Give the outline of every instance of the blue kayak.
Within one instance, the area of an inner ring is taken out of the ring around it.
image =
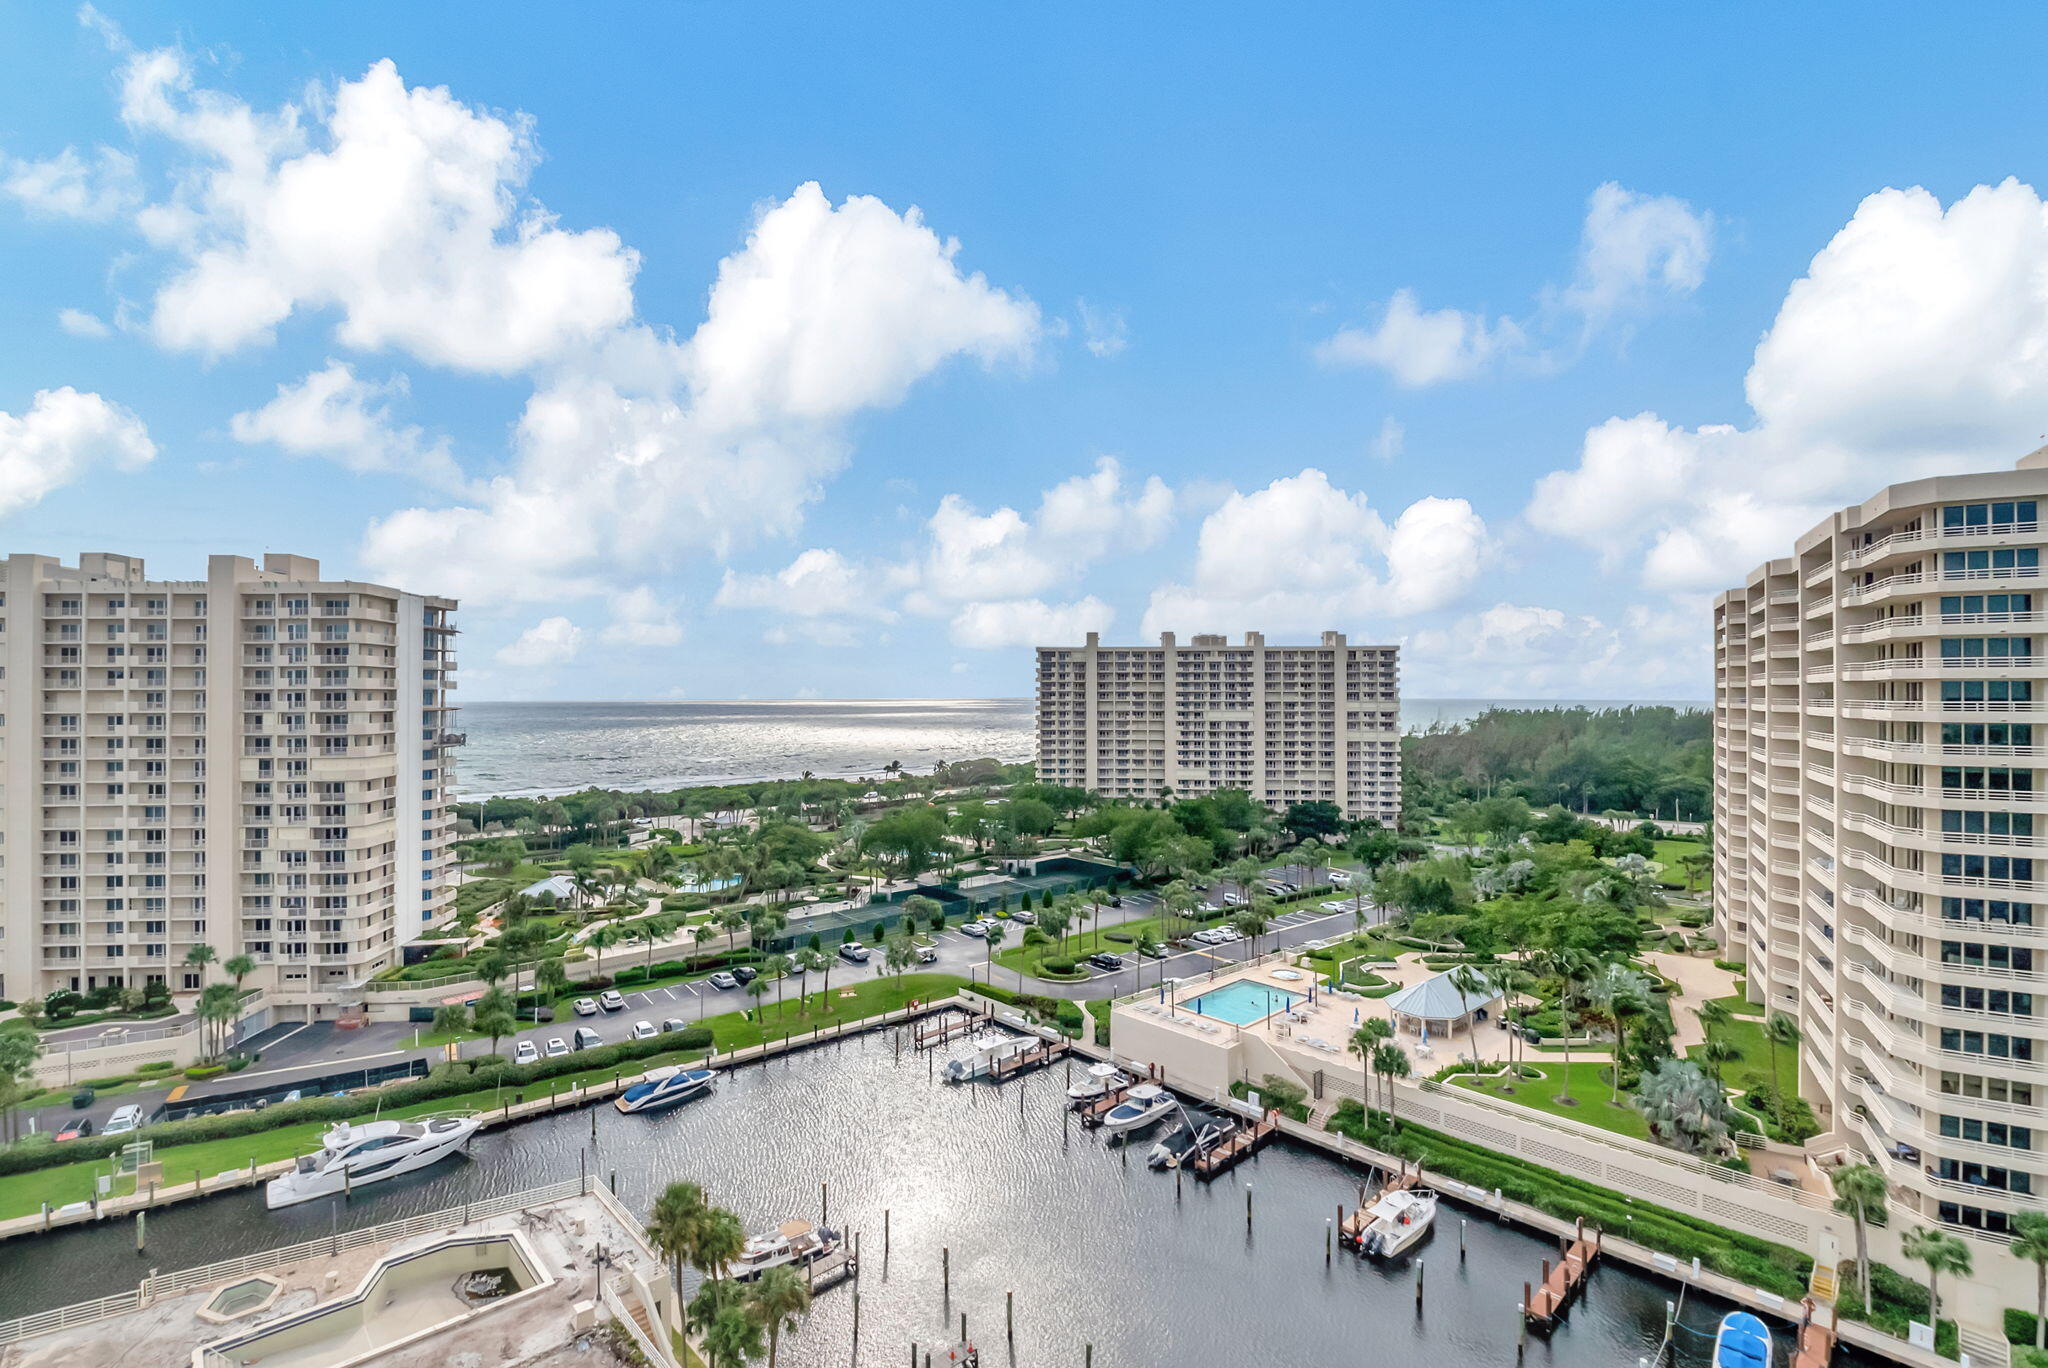
[[[1715,1368],[1773,1368],[1775,1348],[1770,1333],[1762,1321],[1748,1312],[1736,1311],[1724,1317],[1717,1332],[1713,1362]]]

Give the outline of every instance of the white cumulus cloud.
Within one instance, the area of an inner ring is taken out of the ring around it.
[[[601,639],[608,644],[642,647],[659,647],[679,644],[684,635],[672,605],[660,597],[651,586],[640,585],[613,596],[611,601],[612,621],[602,630]]]
[[[1713,217],[1674,197],[1643,195],[1610,182],[1597,187],[1587,202],[1574,277],[1567,285],[1541,290],[1536,308],[1523,318],[1450,308],[1424,309],[1413,289],[1396,289],[1373,327],[1342,327],[1316,347],[1316,356],[1324,365],[1379,368],[1404,387],[1417,388],[1474,377],[1510,361],[1540,371],[1568,365],[1595,335],[1699,289],[1712,251]]]
[[[403,375],[381,382],[364,381],[346,362],[333,361],[294,384],[279,385],[275,398],[261,408],[237,413],[230,420],[230,434],[241,444],[271,444],[293,455],[325,457],[358,472],[402,473],[430,484],[454,488],[463,482],[445,438],[429,438],[421,428],[395,421],[387,401],[405,396],[409,388]]]
[[[2048,386],[2048,207],[2031,187],[2012,180],[1978,188],[1948,206],[1925,189],[1888,189],[1869,196],[1788,291],[1744,381],[1751,414],[1747,425],[1676,426],[1651,413],[1609,420],[1588,432],[1577,465],[1540,478],[1525,515],[1534,526],[1635,560],[1644,581],[1654,587],[1692,591],[1729,586],[1832,509],[1895,481],[2006,464],[2039,444]]]
[[[536,668],[559,665],[575,659],[581,651],[584,631],[565,616],[551,616],[529,627],[514,640],[498,650],[494,659],[505,665]]]
[[[142,421],[132,412],[97,395],[67,386],[35,393],[27,411],[19,416],[0,410],[0,517],[12,514],[40,502],[47,494],[100,467],[134,471],[151,462],[158,452]]]
[[[91,339],[101,339],[111,335],[111,329],[107,323],[92,313],[74,308],[64,308],[59,311],[57,317],[60,328],[69,335]]]
[[[34,214],[94,221],[107,221],[133,209],[141,200],[135,159],[129,154],[102,146],[89,159],[70,147],[45,160],[0,160],[0,189]]]
[[[1068,603],[1049,603],[1035,598],[966,604],[948,626],[951,641],[963,647],[985,649],[1080,642],[1088,632],[1107,632],[1115,617],[1111,607],[1092,595]]]

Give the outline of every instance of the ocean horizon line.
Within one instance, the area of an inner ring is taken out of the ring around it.
[[[557,704],[582,706],[616,704],[648,706],[686,706],[696,704],[783,703],[831,705],[835,704],[900,702],[923,703],[962,702],[1032,702],[1032,695],[896,695],[884,696],[679,698],[511,699],[470,699],[455,705],[459,707],[506,704],[528,706]],[[1416,701],[1488,703],[1543,703],[1585,706],[1594,704],[1696,706],[1711,706],[1711,698],[1589,698],[1509,695],[1453,695],[1417,694],[1402,696]]]

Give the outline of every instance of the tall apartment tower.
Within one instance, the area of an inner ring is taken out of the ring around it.
[[[1315,646],[1267,646],[1258,632],[1234,647],[1221,635],[1196,635],[1184,647],[1168,632],[1156,647],[1104,647],[1092,632],[1081,647],[1038,647],[1037,679],[1038,774],[1045,782],[1075,785],[1115,798],[1153,800],[1166,793],[1186,799],[1224,788],[1242,788],[1275,809],[1300,801],[1329,801],[1351,820],[1371,818],[1391,827],[1399,816],[1401,792],[1396,647],[1348,645],[1342,633],[1326,632]]]
[[[326,1016],[359,999],[358,984],[392,963],[446,905],[453,862],[449,803],[454,602],[372,584],[322,580],[316,560],[291,555],[211,557],[204,580],[149,580],[139,558],[94,552],[71,568],[47,556],[13,555],[0,562],[0,997],[165,980],[178,991],[198,987],[200,973],[182,963],[192,946],[209,945],[223,961],[244,953],[259,966],[251,983],[271,990],[278,1020]]]
[[[1903,1206],[1924,1220],[1995,1232],[2048,1195],[2048,1049],[2041,1013],[2048,907],[2034,853],[2048,843],[2048,584],[2041,579],[2048,503],[2048,447],[2006,472],[1933,478],[1893,486],[1831,516],[1715,602],[1715,910],[1725,946],[1749,966],[1748,997],[1802,1027],[1800,1087],[1833,1137],[1881,1165]]]

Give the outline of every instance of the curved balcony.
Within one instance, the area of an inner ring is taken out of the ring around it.
[[[2041,538],[2040,523],[2029,521],[1970,527],[1926,527],[1897,531],[1841,553],[1839,564],[1844,569],[1867,566],[1892,555],[1917,553],[1944,548],[1978,548],[2024,544],[2037,541]]]
[[[2048,848],[2048,838],[1980,833],[1948,832],[1934,829],[1899,826],[1868,814],[1850,812],[1841,819],[1845,828],[1873,836],[1892,845],[1931,851],[1970,851],[2027,852]]]
[[[1852,662],[1836,666],[1839,677],[1846,680],[1909,680],[1942,679],[1993,672],[2001,676],[2034,677],[2048,674],[2048,654],[2030,655],[1929,657]]]
[[[2039,568],[2011,568],[2007,569],[1945,572],[1919,572],[1895,574],[1871,583],[1846,586],[1839,597],[1845,605],[1866,604],[1884,601],[1901,596],[1922,596],[1941,593],[1953,585],[1958,593],[1967,588],[1980,588],[1999,583],[2016,583],[2027,588],[2041,577]]]
[[[1874,917],[1881,925],[1893,930],[1931,937],[1991,940],[2000,942],[2033,943],[2048,941],[2048,926],[1946,918],[1925,912],[1897,908],[1890,905],[1874,890],[1853,886],[1845,891],[1845,902],[1860,913]]]
[[[2048,746],[2020,745],[1972,745],[1931,742],[1910,742],[1851,736],[1840,739],[1840,750],[1847,755],[1901,762],[1940,764],[1960,760],[1971,759],[2029,768],[2043,756],[2048,756]],[[1823,733],[1808,733],[1810,741]]]
[[[1899,721],[1904,720],[1936,721],[1955,720],[1960,717],[1987,716],[2003,719],[2025,720],[2048,717],[2048,701],[1972,700],[1909,700],[1844,698],[1839,702],[1841,716],[1858,719]]]
[[[1844,863],[1851,867],[1873,874],[1894,890],[1907,890],[1931,893],[1937,896],[1959,896],[1973,894],[1989,897],[2015,897],[2037,901],[2048,889],[2041,881],[1942,874],[1931,870],[1911,870],[1895,867],[1873,853],[1853,850],[1845,856]]]
[[[2034,813],[2048,812],[2048,793],[1942,787],[1937,783],[1903,784],[1852,774],[1841,777],[1840,785],[1843,791],[1871,796],[1892,804],[1928,808],[1956,805],[1982,806]]]
[[[1879,1009],[1851,994],[1843,1003],[1844,1009],[1858,1021],[1872,1043],[1896,1058],[1937,1070],[1979,1074],[2039,1085],[2048,1074],[2048,1063],[1942,1049],[1925,1041],[1916,1033],[1902,1029]]]

